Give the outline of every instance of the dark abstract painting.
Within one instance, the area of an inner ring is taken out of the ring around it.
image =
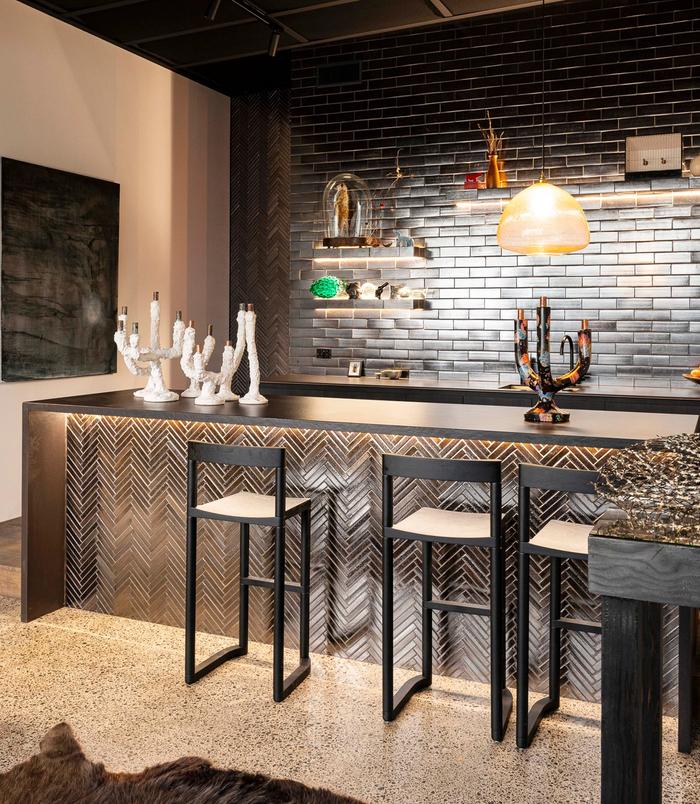
[[[113,338],[116,316],[119,215],[119,184],[3,158],[0,165],[1,203],[1,378],[6,382],[115,373],[116,369],[116,352]]]

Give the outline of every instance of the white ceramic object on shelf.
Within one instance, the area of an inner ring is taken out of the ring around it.
[[[179,395],[167,388],[164,379],[162,365],[164,360],[180,358],[182,352],[185,327],[180,311],[176,315],[176,319],[173,326],[172,346],[164,348],[160,346],[160,305],[158,292],[154,292],[150,307],[151,342],[149,348],[141,347],[137,321],[132,326],[132,331],[127,340],[127,307],[123,307],[120,315],[118,328],[114,336],[114,341],[129,371],[136,376],[150,376],[144,389],[135,392],[134,396],[148,402],[169,402],[179,400]]]
[[[240,399],[240,403],[249,405],[266,404],[268,401],[260,392],[259,388],[260,384],[260,369],[255,336],[256,326],[256,316],[253,304],[248,304],[244,315],[245,319],[245,339],[248,352],[249,363],[250,383],[248,393]],[[240,317],[241,311],[238,312]]]

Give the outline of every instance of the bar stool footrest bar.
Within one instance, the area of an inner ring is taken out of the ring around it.
[[[599,622],[570,618],[560,618],[552,621],[551,626],[552,630],[565,630],[597,634],[602,634],[602,627]]]
[[[438,599],[434,599],[424,602],[424,608],[430,610],[453,612],[483,616],[490,616],[491,612],[490,606],[486,605],[472,604],[463,602]]]
[[[241,586],[274,589],[275,584],[274,579],[254,576],[248,576],[241,579]],[[286,582],[284,585],[285,591],[300,594],[303,590],[302,585],[299,583]]]

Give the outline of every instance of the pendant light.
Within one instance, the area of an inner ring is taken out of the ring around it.
[[[590,243],[590,231],[583,209],[577,200],[565,190],[545,180],[545,0],[542,0],[542,67],[541,135],[542,145],[540,180],[517,194],[505,207],[498,226],[497,235],[498,244],[505,250],[528,255],[569,253],[583,249]]]

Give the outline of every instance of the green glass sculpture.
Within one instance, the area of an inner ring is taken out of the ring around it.
[[[310,291],[315,297],[327,299],[333,298],[343,292],[345,288],[345,283],[339,278],[332,276],[324,276],[314,281],[310,287]]]

